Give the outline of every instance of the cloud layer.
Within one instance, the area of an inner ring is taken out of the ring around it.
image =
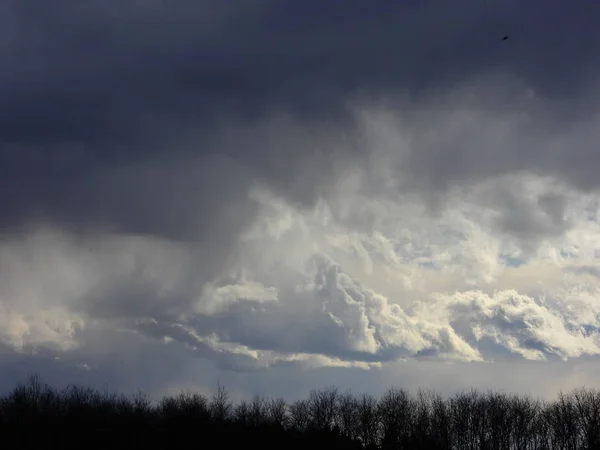
[[[539,364],[594,370],[600,350],[599,260],[600,244],[598,177],[599,108],[597,5],[570,8],[552,1],[543,12],[518,2],[409,2],[363,9],[342,1],[322,6],[266,0],[234,8],[218,2],[86,2],[59,1],[53,9],[41,1],[5,2],[0,8],[1,54],[7,63],[0,81],[0,190],[3,199],[0,215],[0,357],[14,369],[1,386],[9,385],[24,368],[40,368],[58,380],[108,378],[117,389],[143,385],[156,393],[170,385],[205,387],[221,376],[230,377],[239,393],[264,389],[279,377],[311,373],[315,386],[332,374],[347,373],[348,385],[368,390],[359,377],[376,377],[381,386],[400,372],[433,367],[440,387],[451,371],[526,368],[543,377]],[[543,383],[549,390],[574,381],[558,370]],[[139,367],[157,368],[157,376],[141,382]],[[264,378],[246,385],[236,374]]]

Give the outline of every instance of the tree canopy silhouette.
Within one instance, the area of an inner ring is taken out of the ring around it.
[[[24,383],[20,383],[0,401],[0,439],[4,448],[97,446],[123,449],[252,447],[304,449],[309,448],[433,450],[600,450],[600,390],[582,388],[559,394],[555,401],[544,401],[527,396],[493,392],[483,393],[473,390],[445,397],[433,391],[418,391],[415,395],[394,386],[378,399],[368,394],[356,395],[350,392],[341,392],[334,386],[311,391],[307,398],[288,403],[282,398],[271,399],[258,396],[233,404],[224,386],[219,385],[210,399],[193,392],[183,392],[152,403],[143,393],[127,396],[71,385],[61,390],[51,389],[35,373]]]

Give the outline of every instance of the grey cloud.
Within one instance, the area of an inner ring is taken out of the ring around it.
[[[543,11],[518,1],[400,2],[371,5],[263,0],[232,5],[216,1],[149,2],[12,0],[0,5],[0,53],[6,69],[0,75],[0,230],[5,241],[20,242],[33,228],[54,226],[76,241],[52,259],[57,247],[43,240],[27,244],[21,256],[13,246],[5,250],[0,269],[12,268],[3,281],[1,304],[15,313],[7,333],[32,343],[52,338],[45,307],[106,328],[93,339],[82,330],[60,338],[80,343],[83,350],[63,350],[75,368],[90,350],[89,362],[102,361],[88,380],[111,379],[121,387],[143,378],[132,362],[150,370],[163,365],[161,374],[146,383],[151,388],[172,378],[167,369],[189,371],[204,364],[212,375],[219,370],[259,372],[267,366],[288,374],[298,365],[284,356],[303,353],[349,361],[388,362],[401,356],[434,359],[455,355],[467,359],[501,353],[574,357],[599,350],[591,340],[596,323],[549,308],[564,336],[584,328],[588,335],[567,344],[543,337],[544,323],[525,324],[525,311],[513,311],[510,320],[500,314],[503,305],[449,309],[443,321],[418,316],[400,299],[382,297],[331,261],[313,265],[314,273],[299,279],[283,271],[261,274],[261,253],[282,243],[267,239],[256,255],[240,245],[239,237],[265,207],[247,196],[256,187],[266,186],[287,205],[309,210],[323,196],[341,230],[374,231],[385,210],[366,205],[365,197],[396,201],[399,193],[416,193],[442,211],[454,187],[477,190],[471,201],[499,213],[488,226],[519,238],[522,246],[569,230],[567,188],[597,189],[598,96],[599,4],[572,6],[557,0],[547,1]],[[277,302],[242,295],[216,306],[202,298],[206,283],[243,284],[244,279],[223,279],[241,258],[267,286],[277,290]],[[118,370],[102,346],[122,344],[111,338],[114,326],[129,328],[142,342],[123,350],[124,355],[138,355],[126,368]],[[529,195],[510,175],[547,174],[560,189],[548,189]],[[356,247],[371,266],[391,262],[369,242]],[[364,174],[351,201],[343,182],[349,168]],[[215,351],[213,339],[239,347],[240,353]],[[268,364],[251,355],[257,351],[276,354]],[[28,367],[51,367],[50,355]],[[5,354],[10,364],[34,360]],[[476,326],[488,328],[478,341],[473,333]],[[171,348],[161,342],[165,334],[176,341]],[[422,250],[427,259],[435,259],[430,248]],[[400,220],[390,216],[394,233]],[[103,239],[113,233],[125,240]],[[477,191],[490,179],[490,189]],[[126,245],[140,238],[140,247]]]
[[[565,273],[582,274],[589,275],[596,278],[600,278],[600,268],[594,265],[581,265],[577,266],[568,266],[563,269]]]
[[[204,234],[210,234],[216,242],[229,239],[231,230],[237,231],[251,212],[252,205],[245,201],[243,193],[251,180],[233,165],[212,158],[199,161],[158,161],[109,167],[104,164],[68,173],[43,172],[44,160],[39,167],[17,168],[2,180],[6,208],[2,211],[4,227],[28,220],[52,223],[59,219],[57,224],[72,230],[89,230],[125,232],[162,235],[167,237],[189,239]],[[31,169],[40,171],[39,176],[26,172]]]
[[[524,253],[534,251],[541,240],[562,235],[573,226],[572,220],[566,216],[573,195],[572,191],[555,179],[543,180],[524,180],[514,176],[504,176],[476,191],[477,202],[493,210],[496,216],[490,225],[497,231],[519,239],[519,246]]]
[[[264,1],[230,7],[219,2],[183,2],[167,6],[161,2],[91,2],[81,5],[65,0],[49,6],[42,1],[5,2],[2,8],[4,43],[1,49],[7,68],[0,78],[0,99],[4,107],[0,119],[2,186],[8,208],[1,214],[4,228],[35,219],[54,220],[77,228],[100,223],[132,230],[188,235],[199,219],[181,209],[201,209],[210,216],[217,206],[199,194],[190,200],[189,191],[211,191],[222,202],[242,197],[246,184],[229,183],[229,194],[218,195],[212,183],[185,181],[187,176],[152,174],[152,181],[138,174],[124,180],[119,166],[130,167],[155,155],[152,163],[160,166],[178,154],[195,155],[197,166],[206,167],[205,155],[217,152],[239,161],[250,178],[259,177],[301,203],[310,202],[327,187],[341,161],[358,154],[347,141],[314,139],[320,127],[334,135],[355,124],[347,106],[350,99],[411,94],[414,105],[452,90],[457,83],[493,72],[513,74],[557,107],[580,110],[577,91],[588,85],[583,78],[596,65],[598,6],[590,4],[575,9],[553,0],[542,10],[517,2],[462,2],[442,7],[437,2],[382,4],[366,9],[344,3],[322,5]],[[435,180],[438,163],[457,177],[470,171],[460,166],[470,157],[459,148],[474,147],[499,137],[495,131],[474,140],[447,142],[438,162],[413,160],[415,173]],[[218,136],[240,131],[221,126],[232,123],[251,128],[280,113],[300,122],[304,136],[292,133],[279,138],[273,146],[266,142],[275,133],[272,129],[249,145],[247,137],[222,141]],[[590,166],[579,164],[588,150],[582,149],[564,171],[574,178]],[[218,167],[207,169],[225,180],[240,182],[239,175]],[[31,155],[15,166],[22,153],[38,152],[37,164]],[[516,159],[527,162],[539,155],[535,150]],[[515,164],[493,164],[494,170],[511,170]],[[559,156],[548,163],[553,167],[570,161]],[[435,157],[432,148],[418,152],[424,158]],[[203,170],[195,176],[206,180]]]

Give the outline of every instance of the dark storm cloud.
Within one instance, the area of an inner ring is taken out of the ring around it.
[[[228,210],[244,207],[243,197],[254,178],[264,180],[296,200],[309,203],[335,174],[336,163],[357,152],[342,141],[318,151],[318,130],[347,125],[348,100],[401,94],[417,101],[450,90],[457,83],[488,72],[513,74],[553,103],[579,109],[585,98],[580,95],[597,63],[599,5],[591,2],[571,6],[561,1],[546,1],[543,7],[518,1],[404,2],[307,2],[262,0],[254,2],[181,1],[173,3],[154,1],[55,1],[22,0],[4,2],[0,9],[0,56],[4,64],[0,80],[0,189],[2,197],[1,226],[6,230],[32,220],[51,221],[72,227],[107,226],[122,230],[186,237],[236,231],[248,215],[240,212],[227,231],[220,227]],[[265,118],[286,114],[308,127],[306,132],[294,130],[273,141],[272,129],[255,131]],[[420,156],[414,162],[415,172],[432,177],[439,163]],[[450,148],[446,156],[457,179],[466,170],[457,162],[468,153]],[[535,166],[536,154],[527,153],[517,161]],[[225,158],[226,164],[205,159],[215,152]],[[499,169],[511,170],[515,164],[505,163]],[[554,158],[552,164],[562,164],[565,158]],[[582,165],[567,170],[577,175]],[[577,162],[590,152],[583,149]]]
[[[451,6],[437,2],[383,2],[368,6],[360,2],[284,2],[261,1],[227,6],[214,1],[176,3],[93,1],[82,5],[72,1],[49,3],[29,0],[4,4],[5,66],[2,77],[3,116],[1,132],[4,140],[41,142],[82,140],[111,144],[127,138],[136,143],[145,136],[154,114],[176,129],[176,123],[217,118],[224,112],[256,116],[279,108],[312,115],[338,108],[355,92],[381,92],[438,88],[484,70],[496,69],[514,72],[549,93],[562,94],[575,88],[585,66],[595,64],[598,35],[594,20],[600,13],[600,7],[592,3],[569,9],[560,1],[547,2],[543,10],[515,2],[462,1]],[[512,36],[505,42],[500,39],[505,32]],[[164,124],[159,133],[166,133],[169,127]]]

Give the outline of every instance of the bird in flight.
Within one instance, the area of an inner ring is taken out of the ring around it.
[[[505,36],[501,39],[504,41],[508,39],[508,36]]]

